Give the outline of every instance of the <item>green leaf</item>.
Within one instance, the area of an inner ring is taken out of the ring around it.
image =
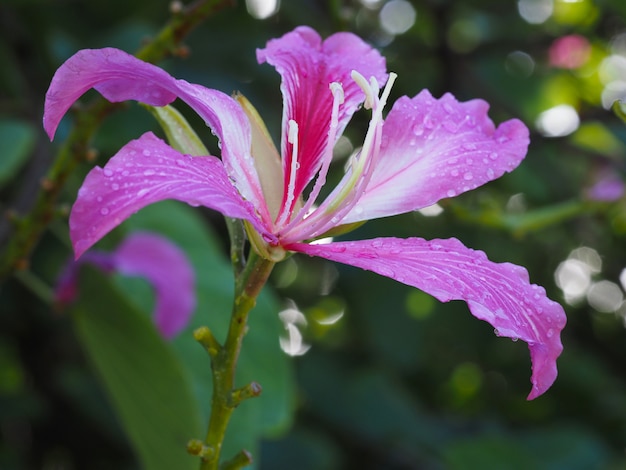
[[[26,161],[30,154],[34,146],[35,140],[35,132],[32,126],[27,123],[15,120],[0,120],[0,186],[11,180],[20,168]]]
[[[160,336],[150,319],[129,302],[125,295],[118,291],[107,277],[96,269],[87,266],[81,271],[80,296],[73,309],[73,316],[79,338],[102,380],[112,404],[144,469],[149,470],[195,470],[198,465],[197,459],[186,453],[186,442],[200,434],[199,412],[187,373],[173,349]]]
[[[148,230],[163,234],[179,245],[186,253],[193,265],[196,273],[198,305],[191,323],[185,331],[174,340],[173,344],[192,378],[197,399],[203,408],[203,423],[208,423],[212,384],[209,358],[204,349],[193,340],[192,331],[201,326],[208,326],[220,342],[225,338],[232,306],[234,288],[232,267],[227,260],[227,246],[221,245],[201,218],[199,212],[183,204],[172,201],[165,201],[143,209],[126,222],[126,228],[134,230]],[[244,401],[235,411],[228,429],[222,455],[226,460],[243,448],[257,456],[256,448],[261,437],[273,436],[285,430],[291,423],[295,402],[295,386],[291,360],[279,347],[279,336],[284,330],[278,316],[280,306],[266,285],[249,317],[249,331],[244,339],[236,376],[236,386],[242,386],[253,381],[259,382],[263,389],[262,396]],[[135,298],[149,311],[151,298]]]
[[[177,150],[185,154],[196,156],[209,155],[209,152],[188,122],[180,112],[170,105],[162,107],[155,107],[147,105],[142,105],[150,111],[159,123],[166,134],[167,139],[170,145]]]

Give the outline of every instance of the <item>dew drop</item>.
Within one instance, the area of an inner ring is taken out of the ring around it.
[[[497,152],[492,152],[489,154],[489,158],[492,160],[496,160],[498,157],[499,156]]]
[[[514,342],[516,342],[520,339],[516,337],[512,337],[511,340]]]
[[[186,166],[186,162],[182,159],[177,159],[176,162],[177,165],[182,167]]]
[[[119,184],[115,183],[114,182],[111,186],[112,189],[114,190],[118,190],[119,188]]]
[[[143,171],[144,176],[151,176],[155,174],[155,171],[150,169]]]
[[[424,132],[424,129],[422,125],[418,124],[416,124],[413,128],[413,134],[417,136],[421,136]]]
[[[468,172],[464,174],[463,178],[467,181],[469,181],[473,179],[473,174],[470,172]]]
[[[114,173],[113,172],[111,169],[105,168],[103,172],[104,176],[109,177],[113,176]]]
[[[477,148],[475,144],[473,143],[466,143],[462,145],[462,149],[467,151],[471,150],[475,150]]]
[[[447,195],[448,197],[452,197],[456,196],[456,192],[453,190],[451,189],[447,191]]]
[[[494,170],[491,168],[490,167],[487,171],[487,174],[488,178],[493,179],[495,175]]]
[[[129,172],[128,170],[125,170],[122,172],[122,176],[126,177],[129,176]]]
[[[459,173],[458,169],[452,169],[451,171],[451,175],[454,177],[458,176],[459,174]]]
[[[150,189],[144,188],[137,192],[137,197],[142,197],[148,193]]]
[[[100,209],[100,211],[101,215],[105,216],[109,214],[109,212],[110,212],[108,208],[104,207]]]
[[[546,333],[547,337],[550,338],[554,335],[554,330],[551,328],[549,328]]]
[[[150,150],[146,149],[144,149],[142,153],[144,156],[149,157],[151,154]]]
[[[99,195],[96,199],[97,202],[102,202],[103,198],[100,196]]]

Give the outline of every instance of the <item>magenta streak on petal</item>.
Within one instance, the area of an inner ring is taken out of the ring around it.
[[[413,98],[402,97],[394,104],[385,121],[379,160],[369,183],[355,208],[341,222],[349,223],[404,213],[431,205],[444,198],[452,197],[475,188],[497,178],[517,167],[525,156],[529,142],[529,131],[523,123],[515,119],[504,122],[497,129],[487,115],[488,105],[482,99],[461,103],[448,93],[439,99],[435,99],[425,90]]]
[[[319,170],[328,142],[328,131],[330,126],[333,96],[328,87],[331,82],[340,83],[344,88],[345,102],[339,113],[337,138],[341,134],[347,123],[364,98],[362,90],[350,77],[352,70],[356,70],[366,77],[375,76],[381,86],[386,81],[385,60],[379,53],[352,33],[338,33],[329,37],[323,43],[317,32],[307,27],[300,27],[280,38],[269,41],[265,49],[256,50],[259,63],[266,62],[274,66],[282,78],[281,89],[284,103],[282,144],[283,166],[286,178],[284,187],[289,188],[288,180],[290,173],[292,149],[287,137],[289,121],[294,120],[300,128],[299,143],[300,147],[299,158],[300,163],[294,184],[296,199]],[[286,209],[291,212],[292,207]]]
[[[108,161],[104,168],[96,167],[90,171],[84,181],[70,215],[70,234],[77,257],[110,231],[131,215],[147,205],[166,199],[176,199],[194,206],[200,205],[216,210],[229,217],[249,220],[261,234],[266,230],[257,217],[251,204],[243,200],[232,184],[220,160],[214,157],[194,157],[183,155],[152,134],[147,133],[138,139],[130,142]]]
[[[183,251],[166,238],[155,234],[140,232],[135,232],[125,239],[112,255],[115,261],[115,265],[121,274],[146,278],[154,288],[156,300],[155,304],[154,319],[157,328],[166,339],[171,339],[187,326],[196,306],[195,283],[195,277],[193,269]]]
[[[316,237],[339,225],[344,216],[355,206],[368,183],[378,161],[383,124],[382,113],[395,78],[392,73],[380,98],[377,96],[378,86],[374,78],[369,85],[363,84],[364,89],[368,89],[368,104],[372,109],[372,115],[361,151],[350,163],[350,167],[340,182],[326,198],[320,206],[304,219],[297,217],[289,226],[285,227],[281,237],[285,243],[295,242]]]
[[[561,306],[547,297],[543,288],[529,282],[528,273],[524,268],[508,263],[492,263],[483,252],[469,249],[456,239],[426,241],[419,238],[400,239],[394,238],[380,238],[369,240],[323,244],[291,244],[284,248],[369,270],[411,286],[418,288],[444,302],[452,300],[464,300],[475,317],[487,321],[495,328],[498,335],[523,340],[528,343],[533,370],[531,380],[533,387],[527,399],[533,399],[545,392],[553,383],[557,375],[556,360],[562,350],[560,334],[566,323],[566,316]]]
[[[179,97],[195,110],[219,138],[222,151],[222,159],[229,174],[236,182],[240,193],[248,200],[253,202],[262,215],[268,214],[260,184],[250,156],[251,134],[249,121],[236,101],[224,93],[180,80],[176,80],[160,68],[142,61],[118,49],[106,48],[91,50],[81,50],[65,62],[56,72],[46,95],[44,114],[44,127],[51,140],[62,117],[76,100],[90,88],[95,88],[109,101],[120,102],[132,99],[155,106],[167,105]]]

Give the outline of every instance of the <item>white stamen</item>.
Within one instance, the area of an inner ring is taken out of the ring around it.
[[[341,84],[336,82],[332,82],[329,86],[335,100],[337,100],[337,104],[340,105],[344,103],[345,97],[343,88]]]
[[[298,135],[298,130],[299,130],[297,122],[293,120],[289,120],[288,125],[288,142],[292,144],[293,145],[297,143]],[[293,148],[295,149],[293,150],[297,152],[297,148]]]
[[[354,69],[351,73],[351,77],[363,91],[366,97],[365,99],[364,106],[366,109],[370,109],[373,107],[375,100],[375,94],[370,84],[364,76]]]
[[[280,226],[286,222],[291,212],[291,207],[295,198],[295,188],[296,174],[300,164],[298,161],[298,136],[299,128],[297,122],[293,120],[289,120],[288,125],[287,139],[290,144],[292,144],[292,156],[290,166],[290,172],[287,190],[287,198],[283,206],[280,214],[277,220],[276,224]]]

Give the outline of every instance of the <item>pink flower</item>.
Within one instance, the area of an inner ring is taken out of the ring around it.
[[[624,182],[620,176],[616,171],[606,168],[599,171],[594,178],[594,182],[585,192],[585,197],[590,200],[604,202],[613,202],[622,198],[625,191]]]
[[[588,40],[582,36],[573,34],[558,38],[552,44],[549,49],[549,61],[552,66],[567,69],[574,69],[582,67],[589,59],[591,55],[591,46]]]
[[[288,252],[299,252],[367,269],[423,290],[444,302],[456,299],[466,301],[473,315],[492,324],[499,335],[527,341],[533,366],[530,400],[546,391],[557,377],[556,360],[562,350],[560,334],[566,320],[562,307],[546,297],[544,289],[530,283],[526,270],[511,264],[490,262],[482,252],[468,249],[455,239],[438,240],[383,238],[346,242],[318,243],[328,232],[345,230],[368,220],[413,211],[480,186],[516,168],[525,156],[529,140],[528,130],[518,119],[505,122],[496,128],[487,115],[488,104],[478,99],[461,104],[450,93],[437,100],[427,91],[397,100],[385,119],[382,115],[395,75],[387,75],[383,57],[357,37],[348,33],[337,33],[323,41],[311,28],[300,27],[257,51],[258,62],[272,64],[281,75],[284,104],[281,149],[278,153],[253,107],[242,97],[234,99],[220,92],[173,78],[161,69],[115,49],[84,50],[71,57],[55,74],[46,98],[44,126],[51,139],[64,113],[87,89],[94,88],[110,101],[136,100],[155,106],[165,106],[179,97],[194,109],[220,139],[221,159],[211,156],[193,157],[182,154],[149,132],[126,145],[102,168],[94,168],[86,177],[70,216],[70,231],[77,257],[135,211],[151,203],[170,198],[214,209],[229,217],[244,219],[255,250],[278,262]],[[362,104],[373,114],[360,152],[352,158],[342,180],[322,198],[334,146],[349,120]]]
[[[91,251],[87,253],[78,261],[70,262],[59,278],[55,291],[57,303],[68,304],[74,301],[78,294],[78,274],[82,264],[89,263],[108,273],[118,272],[125,275],[142,277],[148,280],[155,292],[154,322],[159,332],[167,339],[172,339],[187,325],[196,305],[194,271],[184,253],[175,245],[164,237],[152,233],[136,232],[126,238],[113,252]]]

